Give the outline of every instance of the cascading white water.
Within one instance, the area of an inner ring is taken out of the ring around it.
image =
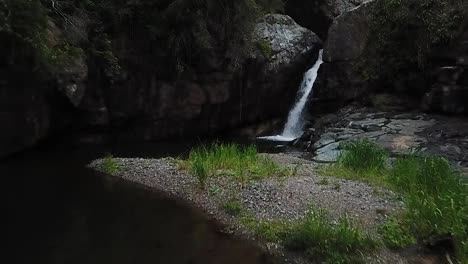
[[[323,50],[320,50],[318,58],[312,68],[307,71],[304,75],[302,83],[296,98],[295,106],[290,110],[286,124],[281,135],[265,137],[261,137],[261,139],[264,139],[280,141],[291,141],[301,136],[304,124],[303,112],[307,102],[308,97],[313,90],[313,87],[318,74],[318,70],[323,62],[322,58]]]

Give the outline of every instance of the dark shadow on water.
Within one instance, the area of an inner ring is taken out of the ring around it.
[[[118,180],[88,169],[84,166],[93,159],[109,153],[124,157],[155,157],[183,155],[199,142],[160,143],[125,146],[66,146],[44,147],[21,154],[0,162],[0,174],[2,178],[2,193],[6,198],[6,228],[7,255],[3,259],[10,259],[5,263],[43,263],[92,264],[147,263],[202,264],[219,263],[277,263],[251,242],[239,240],[217,232],[217,225],[196,209],[183,202],[170,199],[164,195],[145,188],[139,185]]]

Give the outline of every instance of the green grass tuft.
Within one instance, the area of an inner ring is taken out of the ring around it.
[[[295,250],[305,251],[310,259],[314,261],[321,261],[325,260],[328,263],[350,263],[359,262],[362,256],[361,252],[367,252],[372,250],[377,246],[377,242],[360,230],[357,226],[353,225],[349,218],[345,216],[340,219],[337,224],[334,225],[327,213],[321,209],[312,209],[307,214],[303,221],[293,225],[285,237],[284,242],[286,247]]]
[[[188,161],[190,170],[197,178],[202,187],[206,186],[206,182],[210,177],[221,176],[225,176],[232,177],[243,185],[252,180],[256,180],[273,176],[288,176],[288,170],[281,168],[269,158],[265,156],[258,155],[257,150],[255,146],[242,146],[235,144],[214,144],[210,146],[204,146],[193,149],[190,153]]]
[[[369,252],[376,248],[379,243],[363,232],[346,217],[342,217],[337,223],[334,223],[327,213],[321,209],[311,208],[304,218],[296,222],[276,221],[257,221],[250,217],[244,218],[243,223],[261,238],[269,241],[283,244],[287,249],[304,252],[311,261],[321,261],[325,263],[362,263],[362,256],[364,252]]]
[[[192,172],[197,178],[201,187],[203,188],[206,186],[206,182],[208,178],[210,169],[208,166],[209,164],[205,162],[204,156],[200,153],[199,152],[195,152],[190,155],[190,168]]]
[[[327,176],[333,176],[351,180],[358,180],[377,185],[389,187],[385,178],[387,171],[385,167],[385,163],[389,156],[385,150],[376,144],[366,139],[362,139],[346,143],[342,147],[342,152],[338,158],[336,164],[322,168],[321,173]]]
[[[119,162],[114,158],[112,154],[109,154],[104,157],[104,158],[101,165],[101,170],[105,173],[111,175],[115,174],[119,172],[121,168]]]
[[[226,213],[233,216],[240,216],[244,211],[244,207],[242,203],[239,199],[234,198],[229,200],[223,205],[223,209],[227,212]]]
[[[394,218],[390,218],[384,225],[380,226],[378,231],[381,234],[385,244],[389,247],[393,249],[404,248],[414,244],[416,244],[416,238],[412,235],[410,233],[407,226],[403,225],[398,219]]]
[[[364,171],[373,171],[377,172],[383,170],[385,166],[386,159],[388,158],[388,154],[385,150],[374,143],[366,139],[354,141],[343,145],[343,152],[338,158],[337,162],[341,167],[352,170],[357,172]]]
[[[343,154],[339,158],[337,164],[330,166],[322,171],[327,175],[362,181],[389,188],[402,194],[406,206],[406,210],[399,220],[386,223],[380,230],[387,244],[392,247],[403,247],[412,243],[414,237],[419,241],[424,241],[438,235],[449,235],[453,237],[456,245],[458,262],[464,263],[468,261],[468,187],[467,183],[446,159],[440,157],[422,156],[416,152],[409,155],[398,157],[391,168],[385,168],[385,162],[388,155],[385,151],[369,141],[359,140],[345,146]]]
[[[444,235],[449,234],[454,237],[458,251],[458,258],[463,261],[468,261],[468,249],[466,245],[468,244],[468,185],[450,165],[446,159],[438,157],[426,157],[411,156],[398,159],[393,170],[391,171],[389,180],[400,190],[404,193],[407,210],[403,223],[417,239],[423,240],[435,235]]]

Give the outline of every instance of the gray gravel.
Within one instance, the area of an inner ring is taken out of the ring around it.
[[[326,180],[317,174],[317,165],[310,161],[287,154],[264,154],[269,156],[278,163],[285,166],[298,168],[295,176],[282,179],[271,178],[250,183],[243,187],[236,183],[220,177],[210,182],[208,190],[201,190],[195,177],[186,172],[179,169],[173,158],[151,159],[132,158],[128,159],[116,159],[120,165],[121,169],[115,176],[153,188],[160,190],[179,199],[185,199],[202,208],[212,217],[225,223],[229,228],[223,232],[235,233],[249,236],[248,231],[242,229],[233,217],[228,215],[221,209],[221,205],[234,195],[242,200],[245,207],[256,217],[263,220],[293,220],[302,217],[307,211],[311,205],[325,209],[336,219],[345,214],[354,219],[366,230],[375,234],[375,227],[389,215],[403,208],[403,204],[399,202],[396,195],[387,190],[377,189],[364,183],[340,179],[330,178]],[[406,263],[397,255],[385,250],[367,262],[369,263]],[[94,168],[99,169],[102,160],[96,160],[89,165]],[[303,263],[297,260],[290,262],[297,263]]]

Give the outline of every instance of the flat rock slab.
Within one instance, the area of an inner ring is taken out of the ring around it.
[[[327,128],[317,142],[312,145],[315,151],[315,160],[321,162],[332,162],[336,161],[340,154],[340,145],[353,140],[362,139],[367,139],[377,143],[391,152],[400,154],[407,153],[415,149],[423,149],[428,141],[421,133],[436,124],[435,120],[419,113],[402,113],[395,114],[383,112],[373,112],[369,113],[367,109],[362,109],[361,112],[340,111],[339,122]]]

